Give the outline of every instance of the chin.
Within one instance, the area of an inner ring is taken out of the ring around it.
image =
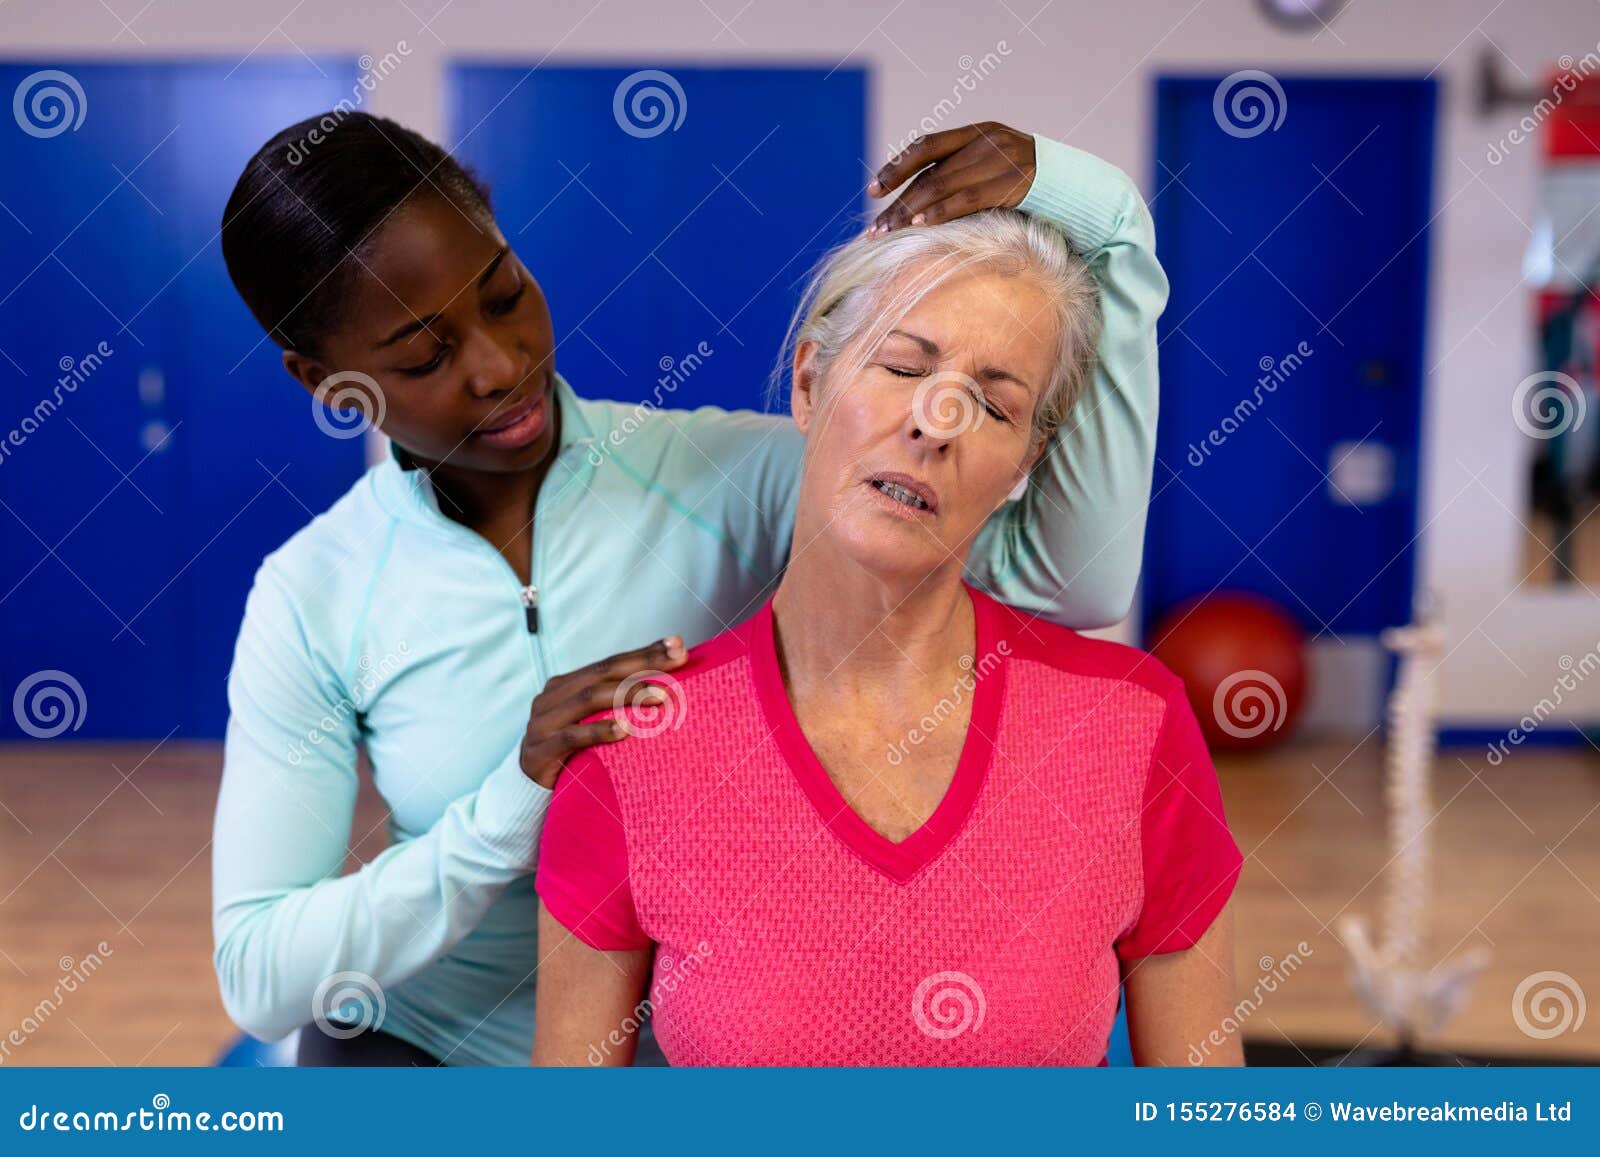
[[[927,528],[885,518],[847,514],[835,521],[830,533],[842,554],[866,572],[885,579],[919,581],[952,560],[949,548]]]

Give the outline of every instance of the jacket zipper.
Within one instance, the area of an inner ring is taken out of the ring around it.
[[[538,605],[539,593],[536,586],[530,584],[520,588],[520,596],[525,612],[525,618],[527,630],[530,634],[538,633]]]

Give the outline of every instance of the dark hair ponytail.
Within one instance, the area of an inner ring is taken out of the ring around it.
[[[287,127],[262,146],[243,170],[223,212],[221,249],[235,287],[267,334],[280,346],[316,356],[321,338],[338,324],[340,305],[360,264],[346,258],[361,254],[383,222],[399,207],[418,196],[448,196],[465,212],[488,225],[492,220],[487,188],[437,144],[391,120],[363,113],[334,110]]]

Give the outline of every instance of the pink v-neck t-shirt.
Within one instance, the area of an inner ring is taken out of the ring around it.
[[[536,888],[555,920],[601,951],[656,947],[649,998],[657,1039],[676,1065],[1102,1065],[1118,1004],[1121,963],[1189,948],[1213,922],[1234,888],[1243,859],[1227,825],[1216,774],[1180,680],[1146,653],[1030,618],[968,587],[977,620],[973,667],[905,738],[879,755],[886,765],[916,759],[919,745],[965,697],[971,722],[951,785],[929,821],[900,843],[882,836],[850,808],[811,749],[791,709],[778,667],[770,602],[746,622],[692,650],[684,668],[658,679],[669,699],[659,708],[626,708],[638,735],[573,757],[558,783],[543,830]]]

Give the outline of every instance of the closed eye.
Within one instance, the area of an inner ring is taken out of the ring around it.
[[[527,282],[521,282],[515,292],[506,297],[491,303],[486,307],[487,311],[491,316],[500,317],[511,313],[516,307],[524,295],[527,287]]]
[[[431,373],[442,364],[449,351],[449,346],[441,346],[434,356],[427,362],[418,366],[398,367],[396,372],[412,377],[421,377]]]

